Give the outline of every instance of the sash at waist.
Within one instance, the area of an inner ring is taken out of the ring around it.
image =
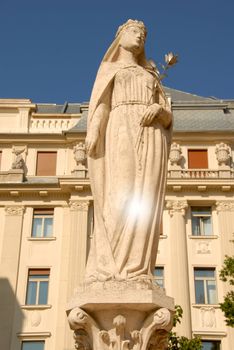
[[[151,104],[139,101],[122,101],[124,102],[115,103],[115,104],[111,106],[111,110],[112,110],[120,106],[125,105],[139,105],[148,106]]]

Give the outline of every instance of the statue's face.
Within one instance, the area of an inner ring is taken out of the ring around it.
[[[140,54],[143,50],[145,41],[145,35],[143,31],[143,30],[136,26],[133,26],[126,28],[124,32],[122,33],[120,41],[120,46],[124,47],[123,48],[136,54]]]

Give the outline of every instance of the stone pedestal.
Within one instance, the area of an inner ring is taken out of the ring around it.
[[[7,183],[22,183],[24,180],[24,173],[23,169],[11,169],[8,171],[1,171],[0,174],[0,182]]]
[[[174,303],[173,299],[167,296],[162,288],[154,284],[136,281],[137,282],[126,282],[110,281],[106,282],[96,282],[90,285],[84,286],[77,290],[76,294],[69,304],[67,312],[70,326],[74,331],[75,349],[112,350],[140,350],[153,349],[161,350],[166,349],[167,345],[168,335],[172,327],[172,321],[174,309]]]

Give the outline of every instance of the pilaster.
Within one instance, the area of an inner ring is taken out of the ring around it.
[[[185,217],[186,211],[188,207],[187,201],[183,200],[176,201],[172,201],[168,200],[166,204],[166,207],[169,211],[171,218],[171,228],[170,232],[171,236],[171,247],[172,251],[171,258],[171,278],[175,280],[172,286],[178,286],[178,288],[174,288],[173,292],[173,296],[175,299],[175,303],[181,306],[183,310],[183,318],[181,324],[178,325],[177,328],[180,334],[190,338],[192,330],[191,323],[191,311],[189,285],[188,257],[187,248],[187,241],[186,232]]]
[[[76,287],[83,282],[85,270],[87,254],[87,236],[88,218],[89,200],[70,200],[69,204],[70,206],[71,228],[70,242],[71,246],[70,253],[71,251],[69,274],[69,279],[68,296],[71,297]]]
[[[15,299],[17,285],[21,243],[22,235],[22,225],[23,221],[24,207],[20,205],[10,205],[5,207],[5,220],[3,232],[3,241],[2,254],[0,258],[1,300],[0,299],[1,317],[2,323],[0,329],[0,349],[10,349],[10,346],[12,334],[11,333],[15,309],[17,302],[16,297]]]

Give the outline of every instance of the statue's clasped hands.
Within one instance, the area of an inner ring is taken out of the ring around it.
[[[146,109],[146,110],[141,120],[140,125],[144,127],[145,126],[149,126],[154,120],[161,112],[162,111],[162,107],[159,104],[155,103],[151,105]]]

